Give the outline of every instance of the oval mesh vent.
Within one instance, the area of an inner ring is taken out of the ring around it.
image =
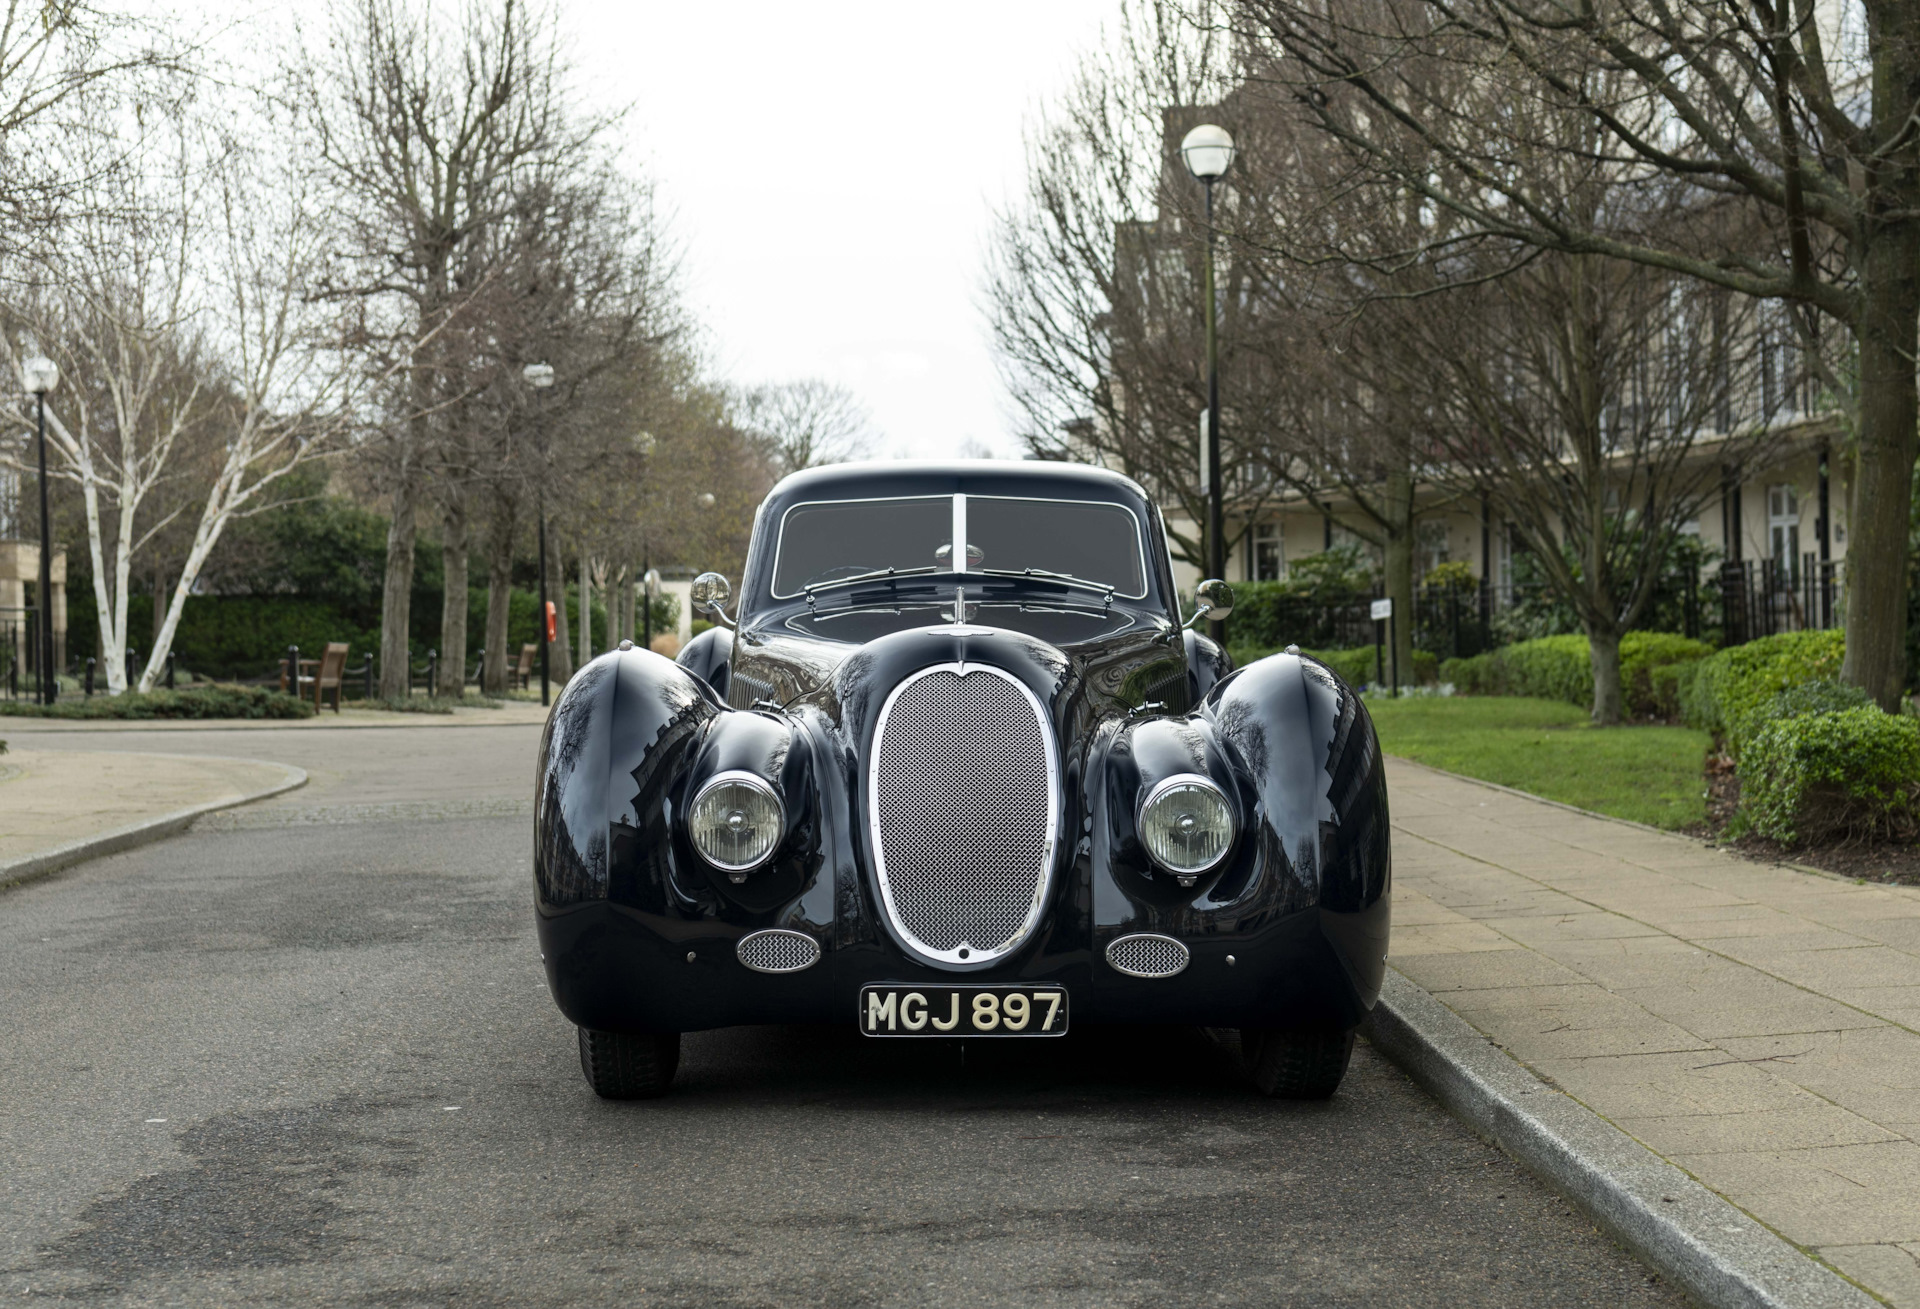
[[[870,798],[876,869],[886,913],[905,944],[931,962],[970,967],[1005,956],[1025,941],[1040,920],[1047,889],[1058,806],[1054,740],[1038,703],[1022,684],[998,669],[974,666],[963,675],[953,666],[930,670],[902,683],[889,698],[875,733]]]
[[[1116,970],[1129,975],[1146,978],[1162,978],[1177,975],[1187,967],[1190,958],[1188,949],[1183,943],[1170,937],[1154,934],[1138,934],[1115,938],[1105,950],[1108,961]]]
[[[736,948],[736,955],[742,964],[753,971],[772,974],[797,972],[812,966],[821,956],[820,946],[813,938],[802,933],[783,929],[769,929],[752,933],[739,939]]]

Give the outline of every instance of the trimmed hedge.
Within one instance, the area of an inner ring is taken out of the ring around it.
[[[1920,784],[1920,720],[1886,713],[1869,704],[1768,719],[1749,737],[1740,767],[1742,791],[1741,806],[1754,831],[1788,846],[1800,841],[1855,840],[1911,836]]]
[[[1593,685],[1590,646],[1585,635],[1559,635],[1522,642],[1469,658],[1448,660],[1439,666],[1438,677],[1463,694],[1529,696],[1562,701],[1590,709],[1593,702]],[[1620,648],[1623,711],[1632,716],[1673,717],[1678,709],[1676,682],[1680,668],[1707,658],[1713,651],[1707,644],[1670,633],[1630,632],[1622,637]]]
[[[159,690],[146,694],[100,695],[78,700],[64,700],[50,706],[27,702],[0,702],[0,715],[73,719],[302,719],[314,716],[313,703],[265,687],[219,684],[174,691]]]
[[[213,678],[273,676],[279,668],[289,644],[298,645],[304,654],[316,654],[330,640],[349,643],[351,664],[359,665],[379,644],[379,612],[376,604],[369,612],[323,599],[289,595],[194,595],[185,604],[173,646],[179,668]],[[537,640],[537,593],[516,589],[509,593],[509,651],[516,656],[521,644]],[[413,596],[412,649],[417,662],[437,643],[441,616],[439,595]],[[97,649],[97,630],[90,596],[69,634],[69,648],[80,667]],[[476,660],[485,638],[486,588],[474,587],[469,590],[468,661]],[[143,660],[152,626],[152,596],[130,597],[128,628]],[[604,651],[610,624],[600,596],[592,604],[596,647]],[[578,586],[568,587],[569,632],[578,636]],[[677,614],[676,604],[656,605],[656,619]]]
[[[1302,652],[1327,665],[1346,682],[1355,687],[1364,687],[1382,680],[1377,677],[1376,646],[1364,646],[1345,649],[1321,650],[1307,650]],[[1413,669],[1401,669],[1404,685],[1431,685],[1437,681],[1440,662],[1437,656],[1429,652],[1416,649],[1413,653]]]
[[[1779,693],[1810,682],[1834,680],[1844,655],[1844,634],[1836,630],[1786,633],[1727,648],[1701,662],[1695,675],[1678,683],[1676,692],[1681,715],[1688,725],[1716,733],[1724,739],[1730,754],[1738,761],[1749,736],[1764,723]]]

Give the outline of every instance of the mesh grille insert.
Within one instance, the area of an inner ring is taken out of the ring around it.
[[[1109,963],[1118,971],[1138,977],[1157,978],[1174,976],[1183,971],[1189,962],[1189,951],[1185,945],[1170,937],[1148,934],[1119,937],[1110,943],[1106,952]]]
[[[788,973],[803,970],[817,962],[821,955],[820,946],[813,938],[802,933],[781,929],[770,929],[749,934],[738,941],[735,954],[745,967],[761,973]]]
[[[880,874],[894,926],[913,946],[931,955],[974,963],[994,959],[1016,948],[1036,924],[1046,883],[1054,780],[1050,773],[1050,729],[1023,688],[993,671],[974,670],[965,676],[941,668],[904,685],[890,701],[875,750],[872,792],[874,829],[881,860]]]

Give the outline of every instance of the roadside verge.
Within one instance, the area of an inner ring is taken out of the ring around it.
[[[130,849],[179,833],[204,814],[251,803],[298,788],[308,781],[305,769],[268,761],[203,756],[141,755],[55,755],[63,765],[87,767],[95,772],[114,761],[135,761],[144,765],[173,765],[176,771],[214,764],[243,767],[248,774],[239,784],[212,787],[214,795],[124,822],[102,823],[83,813],[72,816],[69,828],[93,825],[98,829],[10,856],[0,856],[0,890],[43,878],[90,859]],[[34,778],[30,769],[27,778],[16,776],[7,781],[7,792],[0,792],[0,804],[11,800],[9,817],[46,818],[47,799],[20,794]],[[61,787],[57,804],[87,795],[88,785],[69,781]]]
[[[1378,1005],[1362,1030],[1370,1042],[1450,1111],[1579,1204],[1604,1230],[1704,1305],[1717,1309],[1871,1309],[1878,1301],[1826,1268],[1571,1097],[1541,1082],[1458,1015],[1390,967]]]

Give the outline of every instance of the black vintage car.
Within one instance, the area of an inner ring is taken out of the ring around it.
[[[578,1029],[582,1067],[595,1092],[612,1099],[660,1095],[672,1081],[682,1032],[739,1024],[848,1023],[877,1039],[1049,1039],[1085,1023],[1178,1024],[1237,1030],[1257,1087],[1271,1096],[1327,1097],[1341,1082],[1358,1024],[1378,997],[1388,940],[1390,860],[1387,797],[1376,736],[1361,699],[1322,664],[1289,650],[1234,670],[1220,647],[1181,622],[1161,515],[1135,482],[1110,472],[1071,464],[846,465],[802,472],[781,481],[758,511],[735,619],[726,580],[710,573],[695,581],[694,599],[719,621],[672,660],[625,645],[582,668],[555,705],[542,742],[536,801],[535,873],[539,938],[554,1000]],[[1200,584],[1195,618],[1229,609],[1231,590],[1215,580]]]

